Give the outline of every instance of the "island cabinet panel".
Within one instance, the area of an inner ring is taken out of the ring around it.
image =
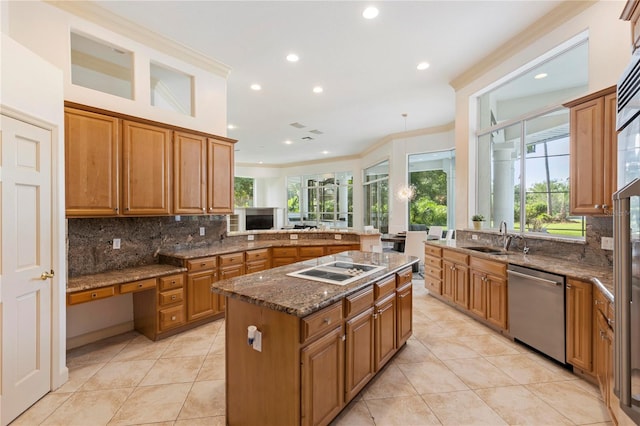
[[[226,407],[227,425],[299,425],[301,421],[301,366],[299,337],[301,320],[297,317],[252,304],[230,297],[227,302],[227,313],[225,322],[226,342]],[[256,351],[247,342],[247,328],[254,324],[262,334],[262,352]]]
[[[170,215],[170,175],[172,134],[170,130],[158,127],[126,120],[122,121],[122,215]]]
[[[67,216],[114,216],[118,214],[119,206],[119,193],[120,141],[119,134],[120,126],[119,119],[101,114],[69,108],[65,108],[65,156],[66,212]]]
[[[173,213],[178,214],[206,214],[206,196],[207,172],[206,168],[207,154],[207,137],[181,132],[174,132],[174,165],[173,170],[174,192]]]
[[[592,363],[592,308],[593,300],[591,283],[568,278],[566,288],[566,354],[567,362],[587,373],[591,373],[593,368]]]
[[[412,284],[410,281],[408,284],[404,284],[403,287],[397,289],[397,342],[396,347],[399,348],[408,340],[412,333]]]
[[[344,334],[340,325],[334,328],[321,338],[302,349],[301,354],[301,390],[302,394],[301,425],[327,425],[341,411],[345,404],[344,397]]]
[[[376,301],[374,318],[375,322],[375,363],[376,371],[380,370],[391,358],[394,355],[397,348],[396,341],[396,298],[395,292],[381,300]]]
[[[345,352],[345,384],[346,402],[350,401],[369,381],[375,375],[374,351],[375,347],[374,312],[373,304],[374,300],[373,289],[370,287],[364,290],[345,298],[345,306],[344,310],[346,319],[345,326],[346,345]]]

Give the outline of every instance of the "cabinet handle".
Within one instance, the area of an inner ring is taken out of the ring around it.
[[[118,212],[116,211],[118,211],[118,207],[117,207],[113,209],[115,210],[114,211]]]
[[[91,296],[91,298],[96,298],[97,297],[97,293],[92,293]]]
[[[572,287],[571,284],[566,284],[566,288],[569,289],[573,288]]]
[[[599,209],[602,207],[598,204],[596,204],[595,203],[594,208]]]
[[[174,279],[171,283],[172,285],[176,283],[176,282]]]
[[[331,322],[330,318],[325,318],[324,320],[323,318],[323,323],[329,325]]]
[[[346,341],[346,335],[342,335],[341,339],[342,341]]]
[[[176,316],[172,316],[171,319],[173,321],[177,320],[176,319]]]
[[[138,285],[138,288],[142,288],[143,286],[142,282],[141,284],[140,282]]]
[[[207,210],[203,207],[202,210],[204,212]]]
[[[602,207],[603,209],[607,209],[608,207],[608,205],[607,204],[603,204]]]
[[[174,300],[176,300],[177,295],[176,297],[176,295],[172,295],[171,299]]]
[[[600,300],[596,299],[595,301],[594,299],[594,304],[597,305],[602,304],[602,302]]]
[[[206,263],[201,263],[200,267],[201,266],[202,267],[206,266]]]

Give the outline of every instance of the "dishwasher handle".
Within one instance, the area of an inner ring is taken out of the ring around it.
[[[539,282],[539,284],[554,287],[562,286],[564,284],[561,282],[549,280],[542,278],[510,270],[507,270],[508,274],[512,274],[516,276],[528,279]]]

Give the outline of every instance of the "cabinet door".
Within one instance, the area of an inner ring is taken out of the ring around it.
[[[587,372],[592,372],[592,285],[590,283],[569,279],[566,288],[566,340],[567,362]]]
[[[483,319],[487,318],[487,295],[486,274],[471,268],[470,274],[469,295],[469,311]]]
[[[375,361],[376,371],[380,370],[393,355],[397,347],[396,344],[396,298],[395,292],[388,297],[380,301],[375,304]]]
[[[505,278],[489,275],[486,281],[486,310],[487,314],[486,317],[489,322],[503,329],[507,330],[507,320],[508,316],[507,311],[507,281]]]
[[[454,264],[454,302],[463,308],[468,309],[469,305],[469,282],[468,267],[460,264]]]
[[[369,381],[375,375],[374,352],[374,308],[371,307],[350,320],[346,322],[346,367],[345,371],[346,383],[346,402],[350,401]]]
[[[255,261],[246,263],[245,268],[245,272],[246,274],[250,274],[256,272],[263,271],[269,269],[269,261],[267,260],[258,260],[260,261]]]
[[[217,214],[228,214],[233,213],[234,201],[234,143],[208,138],[207,191],[207,209],[208,213]]]
[[[396,347],[399,348],[408,340],[412,333],[412,285],[410,281],[409,283],[397,290],[397,342]]]
[[[220,268],[220,279],[226,279],[240,276],[244,274],[244,265],[240,264],[242,265],[237,265],[229,266],[224,268]]]
[[[603,188],[604,192],[603,199],[604,202],[603,209],[604,214],[612,214],[613,210],[613,205],[612,196],[617,190],[617,151],[618,147],[617,140],[616,120],[617,108],[617,98],[615,92],[604,97],[604,122],[603,173],[604,177]]]
[[[178,132],[174,132],[174,196],[173,211],[177,214],[202,214],[206,212],[206,183],[207,137]]]
[[[595,317],[594,323],[593,344],[593,368],[601,393],[606,401],[608,395],[607,378],[607,347],[606,342],[608,325],[604,317],[597,308],[594,308],[593,313]]]
[[[454,288],[456,276],[454,269],[455,265],[447,260],[442,261],[443,268],[442,275],[443,273],[442,288],[442,296],[448,300],[453,301],[454,297]]]
[[[340,412],[344,405],[344,336],[342,332],[342,326],[334,329],[318,340],[302,349],[301,358],[302,424],[309,425],[327,424]]]
[[[130,121],[123,121],[122,180],[122,215],[168,215],[170,211],[170,163],[171,131],[166,129]]]
[[[604,135],[604,98],[596,98],[571,108],[570,119],[570,210],[573,215],[594,215],[603,213],[602,209],[604,189],[603,139]]]
[[[69,108],[65,108],[65,172],[66,194],[66,216],[114,216],[118,214],[119,206],[119,120],[113,117]]]
[[[208,317],[216,314],[220,312],[218,305],[218,295],[211,292],[211,284],[217,280],[217,273],[214,271],[205,271],[191,274],[188,274],[187,283],[187,321],[193,321]]]

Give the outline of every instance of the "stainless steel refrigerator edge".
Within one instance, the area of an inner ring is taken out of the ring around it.
[[[614,292],[615,310],[614,377],[615,381],[614,390],[620,401],[620,407],[635,422],[640,424],[640,54],[636,53],[627,69],[619,81],[617,89],[618,171],[618,191],[613,195],[614,207]]]

